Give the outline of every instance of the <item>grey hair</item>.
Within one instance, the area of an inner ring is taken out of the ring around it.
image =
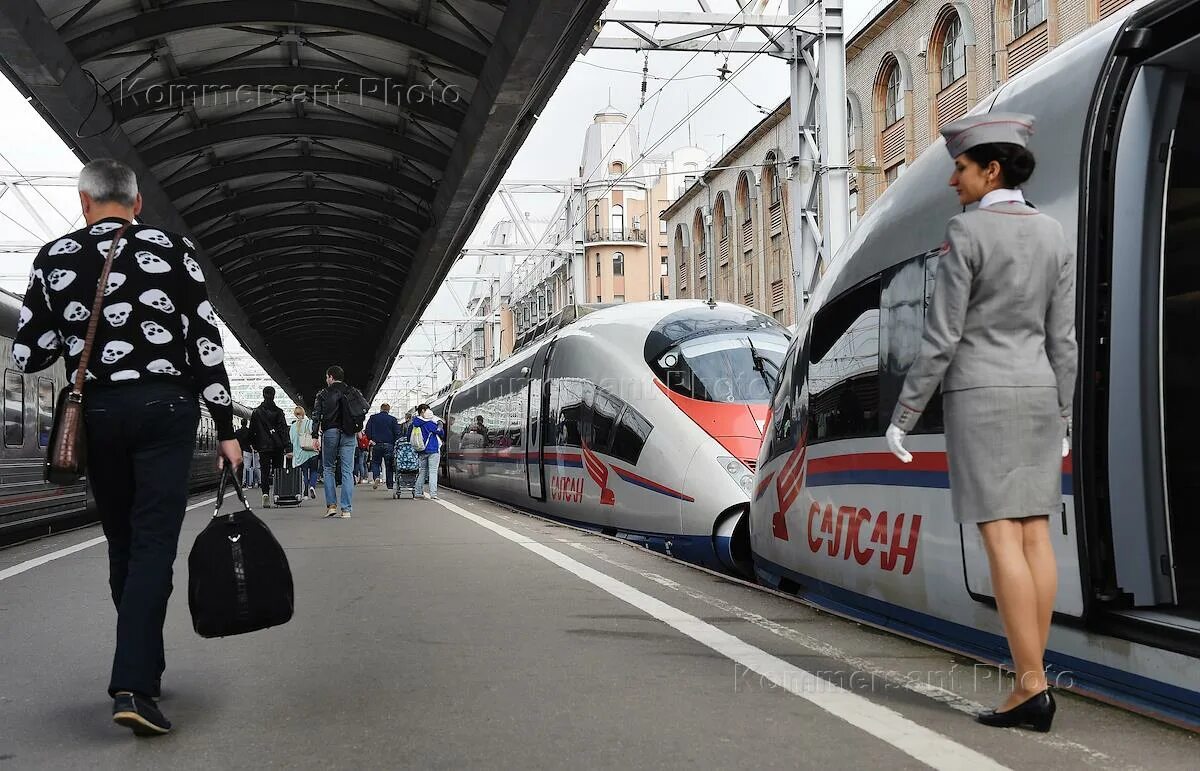
[[[97,203],[118,203],[122,205],[132,207],[135,203],[138,192],[136,175],[130,167],[114,159],[97,159],[86,164],[80,172],[78,183],[78,191],[86,194]]]

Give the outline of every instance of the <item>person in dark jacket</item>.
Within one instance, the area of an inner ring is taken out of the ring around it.
[[[263,495],[263,507],[271,508],[271,495],[272,477],[274,470],[282,467],[284,455],[290,447],[290,433],[284,413],[274,402],[276,391],[271,385],[263,388],[263,402],[252,411],[250,422],[250,436],[252,444],[259,454],[261,477],[260,489]]]
[[[258,457],[252,443],[248,419],[242,418],[240,422],[240,428],[235,432],[235,436],[242,450],[243,456],[242,472],[243,476],[242,482],[244,488],[258,486],[260,482],[259,473]]]
[[[324,486],[327,509],[326,517],[350,518],[352,509],[354,459],[357,444],[356,434],[343,432],[341,419],[348,387],[344,380],[344,370],[339,366],[328,367],[326,377],[327,387],[319,392],[314,399],[313,420],[313,436],[320,439],[324,474]],[[335,470],[340,460],[340,514]]]
[[[400,439],[401,423],[390,412],[390,405],[384,402],[379,411],[367,421],[365,432],[371,443],[371,472],[373,489],[378,489],[381,472],[381,463],[386,469],[386,487],[392,490],[394,483],[394,459],[393,455],[395,443]]]
[[[117,609],[116,646],[107,693],[113,698],[112,720],[141,736],[166,734],[172,726],[156,705],[165,666],[163,627],[172,586],[173,569],[188,498],[188,483],[203,398],[218,433],[218,467],[241,465],[242,453],[234,434],[232,400],[217,317],[209,301],[197,247],[188,237],[144,224],[131,224],[143,208],[135,173],[128,166],[109,158],[86,163],[78,177],[79,196],[86,226],[47,243],[36,255],[11,350],[12,366],[21,373],[39,372],[64,357],[68,378],[84,375],[87,476],[107,542],[111,596]],[[106,258],[115,248],[97,319],[91,316]],[[86,373],[78,373],[90,321],[97,324]]]
[[[420,404],[417,409],[417,413],[412,422],[413,428],[420,428],[425,445],[417,451],[419,467],[418,477],[415,486],[414,495],[429,499],[437,499],[437,480],[441,446],[440,441],[445,439],[445,431],[440,420],[432,412],[428,404]],[[422,492],[427,480],[430,492]]]

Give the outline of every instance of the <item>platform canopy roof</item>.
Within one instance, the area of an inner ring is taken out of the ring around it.
[[[330,363],[342,364],[349,379],[374,393],[479,218],[493,190],[606,5],[602,0],[3,0],[0,4],[0,67],[81,158],[116,157],[137,170],[145,202],[142,220],[191,235],[199,244],[214,303],[241,342],[282,386],[308,403]]]

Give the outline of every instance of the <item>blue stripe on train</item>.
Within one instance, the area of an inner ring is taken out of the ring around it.
[[[933,644],[946,646],[985,661],[1006,662],[1010,660],[1007,643],[1001,636],[877,599],[801,574],[767,560],[754,554],[755,572],[764,583],[777,589],[784,577],[800,585],[799,595],[832,611],[869,622]],[[1130,706],[1162,715],[1194,727],[1200,727],[1200,694],[1175,685],[1113,668],[1099,663],[1048,650],[1046,656],[1050,683],[1072,683],[1086,690]]]
[[[935,471],[881,470],[848,470],[808,474],[805,484],[809,487],[818,487],[842,485],[862,485],[895,486],[940,489],[949,489],[950,485],[948,473]],[[1063,495],[1073,495],[1072,474],[1062,474],[1061,491]]]

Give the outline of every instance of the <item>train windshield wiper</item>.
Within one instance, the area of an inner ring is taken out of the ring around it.
[[[769,378],[765,370],[765,364],[771,364],[777,374],[779,371],[778,365],[773,362],[766,359],[759,354],[751,338],[747,335],[747,339],[754,364],[754,368],[760,375],[768,390],[773,389],[774,385]]]

